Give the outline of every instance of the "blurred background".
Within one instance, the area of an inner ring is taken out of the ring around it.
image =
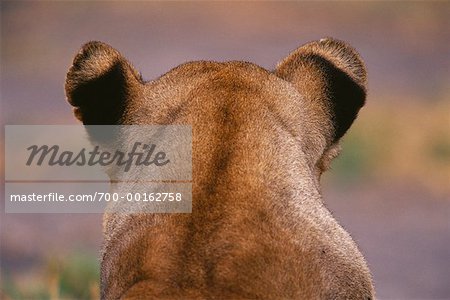
[[[323,180],[323,192],[326,204],[338,220],[354,237],[372,269],[378,299],[450,299],[450,15],[450,2],[215,2],[62,2],[1,1],[1,124],[77,124],[64,95],[65,75],[73,57],[83,43],[90,40],[100,40],[111,44],[129,58],[146,79],[155,78],[181,63],[192,60],[247,60],[271,69],[291,51],[306,42],[328,36],[346,40],[359,51],[366,63],[369,75],[369,93],[366,105],[343,141],[343,152]],[[101,214],[4,214],[4,186],[1,186],[1,297],[7,299],[98,298],[98,253],[101,242]],[[1,154],[2,171],[5,163]]]

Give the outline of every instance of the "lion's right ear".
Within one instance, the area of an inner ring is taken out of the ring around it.
[[[76,117],[86,125],[112,125],[121,124],[121,119],[128,103],[140,90],[142,81],[141,76],[121,54],[110,46],[101,42],[94,41],[85,44],[74,58],[73,63],[67,74],[65,86],[66,95],[69,103],[75,107],[74,112]]]
[[[293,84],[306,101],[309,108],[313,109],[312,115],[318,116],[326,129],[325,135],[329,145],[336,143],[345,133],[354,121],[360,108],[364,105],[366,96],[366,71],[362,60],[356,51],[344,42],[332,39],[323,39],[319,41],[309,43],[300,47],[279,63],[274,73],[279,77]]]

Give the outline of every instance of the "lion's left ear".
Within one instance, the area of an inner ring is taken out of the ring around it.
[[[279,63],[274,73],[279,77],[291,83],[303,97],[309,107],[313,109],[312,114],[319,117],[326,129],[324,133],[329,146],[336,143],[347,131],[357,116],[359,109],[365,104],[366,92],[366,71],[362,60],[357,52],[351,47],[345,43],[334,39],[323,39],[319,41],[309,43],[300,47]]]
[[[123,123],[123,114],[129,105],[134,95],[139,93],[142,88],[142,80],[139,74],[126,59],[116,50],[110,46],[104,43],[96,41],[92,41],[85,44],[75,57],[66,77],[65,89],[68,102],[75,107],[74,113],[76,117],[86,125],[119,125]]]

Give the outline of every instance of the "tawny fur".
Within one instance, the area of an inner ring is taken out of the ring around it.
[[[344,43],[331,38],[307,44],[292,53],[272,72],[248,62],[229,62],[223,63],[202,61],[183,64],[154,81],[143,82],[139,74],[123,56],[106,44],[95,42],[87,43],[77,55],[67,76],[66,91],[70,103],[75,106],[76,116],[86,124],[190,124],[193,129],[193,206],[191,214],[139,214],[129,215],[109,214],[104,217],[104,242],[101,265],[101,295],[106,299],[373,299],[374,293],[370,274],[364,258],[347,232],[340,226],[322,203],[319,186],[319,177],[338,153],[338,141],[352,123],[365,99],[366,72],[358,53]],[[111,94],[112,102],[101,98]]]

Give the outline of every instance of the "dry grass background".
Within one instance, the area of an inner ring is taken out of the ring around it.
[[[334,180],[348,180],[356,176],[369,177],[375,181],[388,183],[394,181],[407,182],[418,184],[438,195],[450,195],[450,102],[443,99],[431,103],[411,102],[405,105],[406,101],[388,104],[384,103],[369,103],[367,107],[362,110],[356,126],[352,128],[342,143],[344,148],[341,156],[333,164],[334,173],[330,174]]]

